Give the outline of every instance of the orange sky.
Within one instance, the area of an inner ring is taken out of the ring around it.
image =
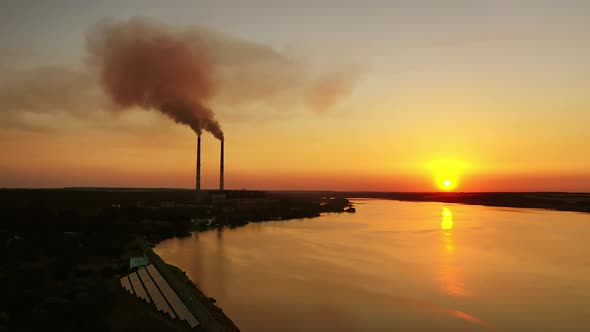
[[[142,14],[177,28],[198,24],[265,47],[289,57],[311,76],[331,73],[348,76],[350,86],[337,86],[327,79],[321,91],[338,93],[338,99],[300,101],[298,93],[308,88],[291,82],[271,98],[248,83],[248,75],[232,83],[233,92],[222,92],[211,104],[226,134],[226,189],[279,189],[393,191],[436,191],[432,163],[452,160],[460,163],[457,191],[590,191],[590,93],[590,26],[574,3],[561,6],[524,0],[521,4],[500,3],[496,5],[454,4],[440,9],[435,2],[423,7],[406,4],[391,8],[386,2],[362,8],[358,21],[349,19],[361,9],[346,5],[334,14],[330,6],[287,8],[260,2],[235,20],[237,13],[223,11],[226,5],[209,2],[161,11],[160,4],[113,6],[97,4],[95,10],[84,10],[72,4],[58,10],[33,10],[13,4],[0,4],[0,18],[9,29],[0,34],[3,54],[0,63],[0,187],[114,186],[119,187],[194,187],[195,135],[188,127],[177,124],[156,112],[136,109],[114,114],[103,107],[92,76],[74,76],[85,64],[85,32],[90,25],[104,17],[123,19]],[[207,132],[203,137],[203,188],[218,187],[219,143]],[[50,80],[38,68],[60,68],[59,77],[76,77],[80,80],[60,81],[50,89],[42,85]],[[235,91],[260,92],[257,100],[245,103]],[[72,83],[81,94],[68,95],[61,87]],[[66,98],[68,108],[52,107]],[[307,18],[303,28],[292,17]],[[43,91],[43,99],[33,92]],[[322,104],[321,110],[311,108]]]

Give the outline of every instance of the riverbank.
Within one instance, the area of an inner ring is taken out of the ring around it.
[[[222,309],[216,306],[212,299],[204,294],[188,277],[185,272],[176,266],[168,264],[150,248],[147,248],[146,253],[151,263],[155,265],[162,275],[167,281],[187,307],[199,321],[201,330],[215,332],[225,331],[230,332],[237,332],[239,329],[228,316],[224,313]]]
[[[253,197],[250,192],[233,192],[239,197],[204,203],[194,201],[194,191],[185,190],[65,189],[0,189],[0,243],[4,248],[5,257],[0,263],[0,330],[29,331],[46,329],[64,331],[126,331],[130,330],[153,331],[181,331],[189,329],[164,318],[156,309],[126,294],[118,284],[120,277],[129,272],[129,258],[146,254],[147,248],[169,238],[188,236],[195,226],[192,220],[215,219],[208,227],[235,227],[252,222],[316,217],[324,212],[342,212],[349,204],[348,200],[328,197],[301,197],[289,195]],[[202,322],[209,320],[212,324],[203,324],[202,331],[237,331],[238,329],[224,313],[177,268],[161,262],[186,301],[197,299],[202,308],[192,308]]]

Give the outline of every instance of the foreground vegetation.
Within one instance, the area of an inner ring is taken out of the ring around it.
[[[189,235],[194,226],[190,219],[205,218],[216,220],[206,227],[238,226],[253,221],[314,217],[323,212],[342,212],[350,203],[344,199],[332,199],[316,196],[303,197],[295,195],[280,194],[239,201],[228,200],[219,204],[161,204],[161,202],[191,202],[193,191],[179,190],[130,191],[126,190],[5,190],[0,190],[0,244],[5,254],[0,267],[0,331],[34,331],[45,330],[68,331],[102,331],[145,330],[150,331],[183,329],[183,325],[176,325],[163,320],[156,310],[147,311],[140,301],[128,301],[118,286],[120,276],[129,272],[128,258],[145,253],[145,242],[154,244],[166,238]],[[233,323],[218,310],[212,315],[230,330],[235,330]]]

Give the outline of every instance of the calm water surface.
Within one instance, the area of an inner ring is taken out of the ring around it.
[[[524,209],[510,209],[436,203],[421,203],[378,200],[355,200],[357,214],[327,214],[315,219],[250,224],[241,228],[195,233],[190,238],[166,240],[157,246],[156,252],[169,262],[182,268],[208,296],[212,296],[242,331],[431,331],[590,331],[590,214]]]

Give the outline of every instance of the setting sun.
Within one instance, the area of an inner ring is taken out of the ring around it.
[[[450,161],[447,160],[443,161],[435,161],[430,163],[428,167],[432,173],[434,181],[435,186],[440,190],[445,191],[450,191],[454,190],[458,187],[459,183],[460,174],[465,167],[462,163],[455,161]]]
[[[451,179],[445,179],[437,183],[437,187],[442,190],[446,191],[450,191],[456,188],[456,186],[455,182],[450,180]]]

